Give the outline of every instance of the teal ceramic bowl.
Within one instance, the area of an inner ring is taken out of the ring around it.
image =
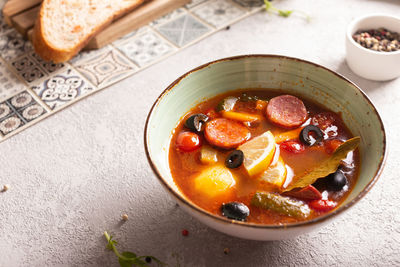
[[[149,162],[156,176],[167,191],[184,210],[207,225],[224,233],[242,238],[260,240],[274,240],[291,238],[303,233],[309,232],[324,225],[353,206],[368,193],[377,180],[382,170],[386,156],[386,140],[384,127],[381,119],[375,107],[362,90],[353,83],[342,76],[326,68],[313,63],[298,59],[274,55],[246,55],[218,60],[201,66],[185,74],[172,83],[160,96],[153,105],[147,119],[144,136],[145,140],[145,148]],[[354,189],[343,203],[336,210],[323,216],[305,222],[280,225],[265,225],[234,221],[214,215],[200,208],[190,201],[179,189],[174,182],[169,169],[168,154],[171,137],[174,129],[183,115],[198,103],[214,96],[228,91],[248,88],[260,90],[268,89],[292,93],[321,104],[331,110],[337,112],[341,112],[344,121],[353,134],[361,136],[361,143],[360,147],[361,163],[360,175]]]

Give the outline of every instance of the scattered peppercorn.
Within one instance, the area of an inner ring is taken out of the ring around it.
[[[2,187],[4,188],[0,191],[3,192],[5,192],[11,187],[7,184],[6,184]]]
[[[185,229],[183,230],[182,231],[182,235],[184,236],[188,236],[189,235],[189,231]]]
[[[378,28],[380,29],[361,30],[357,31],[352,37],[356,42],[365,48],[381,52],[391,52],[400,50],[400,34],[396,32],[392,32],[384,28]]]
[[[230,251],[229,248],[224,248],[224,254],[227,254],[225,255],[229,254]]]
[[[122,216],[122,220],[125,221],[129,220],[128,219],[128,215],[127,214],[123,214]]]
[[[145,257],[145,260],[147,263],[151,263],[152,260],[151,257],[147,257],[149,256]]]

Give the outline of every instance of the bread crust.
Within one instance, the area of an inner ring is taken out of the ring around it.
[[[115,18],[119,17],[141,5],[145,0],[136,0],[131,6],[117,12],[111,17],[107,20],[100,23],[94,28],[92,32],[83,39],[75,46],[70,49],[60,49],[53,46],[46,38],[44,34],[43,26],[44,20],[44,7],[46,3],[52,0],[44,0],[41,7],[39,15],[36,20],[33,31],[32,38],[32,42],[35,52],[43,59],[47,61],[51,61],[55,63],[59,63],[67,61],[76,55],[90,40],[93,37],[99,32],[112,23]]]

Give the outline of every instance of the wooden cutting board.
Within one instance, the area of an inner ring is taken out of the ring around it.
[[[146,2],[131,12],[113,21],[109,26],[92,38],[85,48],[86,49],[95,49],[100,48],[133,31],[166,14],[182,6],[191,0],[152,0]],[[34,24],[38,14],[42,0],[10,0],[3,6],[3,16],[6,23],[13,27],[26,38],[29,39],[32,34]]]

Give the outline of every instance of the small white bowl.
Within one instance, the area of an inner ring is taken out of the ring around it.
[[[347,63],[353,72],[364,78],[377,81],[391,80],[400,76],[400,50],[392,52],[381,52],[362,47],[361,45],[354,41],[352,37],[355,32],[359,30],[364,30],[377,29],[381,27],[385,28],[391,31],[400,33],[400,18],[393,16],[381,14],[371,14],[355,19],[349,26],[346,35],[346,57]]]

